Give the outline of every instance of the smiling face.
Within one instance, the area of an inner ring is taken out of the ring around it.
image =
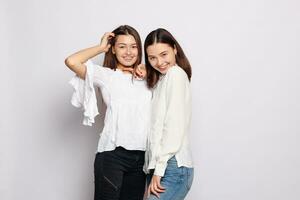
[[[162,74],[165,74],[168,70],[168,69],[176,64],[176,55],[177,51],[173,46],[172,48],[169,44],[163,43],[155,43],[153,44],[148,46],[146,50],[147,52],[148,57],[147,58],[151,66]]]
[[[112,49],[113,55],[114,53],[116,57],[118,62],[118,67],[122,68],[125,67],[132,67],[136,62],[138,58],[138,49],[137,44],[133,36],[131,35],[118,35],[115,44]]]

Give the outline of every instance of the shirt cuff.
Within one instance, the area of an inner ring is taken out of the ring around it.
[[[154,171],[154,175],[156,175],[162,177],[163,177],[167,166],[167,162],[166,164],[157,164]]]

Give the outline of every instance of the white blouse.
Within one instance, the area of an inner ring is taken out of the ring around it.
[[[104,122],[104,127],[100,135],[97,152],[101,152],[114,150],[116,147],[121,146],[129,150],[145,150],[150,118],[150,114],[152,93],[147,87],[145,81],[133,79],[131,74],[125,74],[120,69],[115,71],[111,69],[93,64],[89,59],[85,64],[87,68],[85,80],[80,79],[78,76],[73,77],[70,82],[75,91],[74,92],[71,101],[72,105],[76,107],[82,107],[84,111],[84,115],[83,124],[90,126],[95,122],[94,118],[99,114],[94,85],[100,88],[104,102],[107,107]]]
[[[184,70],[178,66],[173,66],[168,70],[167,74],[161,77],[153,91],[152,107],[151,122],[145,160],[144,170],[147,174],[150,169],[155,169],[154,174],[163,177],[167,166],[167,161],[174,155],[176,159],[179,167],[183,166],[188,167],[193,167],[188,135],[190,127],[191,115],[191,101],[190,84],[187,76]]]

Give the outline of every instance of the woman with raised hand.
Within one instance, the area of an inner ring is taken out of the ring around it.
[[[145,188],[145,175],[143,171],[144,157],[150,113],[151,97],[151,92],[147,87],[145,81],[135,79],[132,74],[133,70],[141,63],[142,51],[140,36],[136,30],[128,25],[117,27],[114,31],[103,34],[100,44],[80,51],[66,58],[65,63],[76,75],[70,82],[75,90],[71,101],[74,106],[79,107],[83,107],[84,113],[84,117],[83,124],[92,126],[95,117],[98,113],[97,101],[95,91],[95,86],[100,88],[104,102],[107,107],[104,123],[104,127],[100,135],[94,166],[95,191],[94,200],[142,200]],[[90,59],[101,53],[105,53],[103,66],[96,65]]]

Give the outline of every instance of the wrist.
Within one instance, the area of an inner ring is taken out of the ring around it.
[[[98,54],[105,52],[105,47],[104,47],[99,44],[95,46],[96,49]]]

